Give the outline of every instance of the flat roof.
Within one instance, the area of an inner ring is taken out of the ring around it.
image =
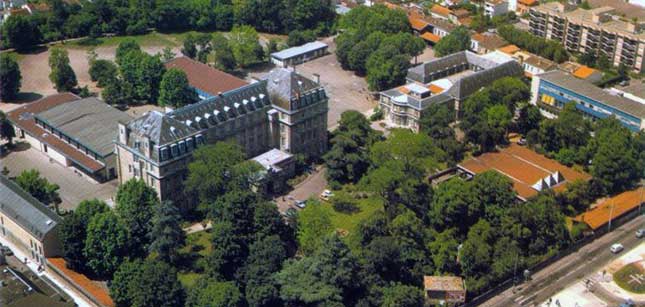
[[[616,95],[612,95],[598,87],[586,81],[574,77],[558,70],[555,70],[538,75],[541,79],[570,90],[601,103],[619,110],[625,113],[630,114],[641,119],[645,118],[645,105],[629,99]]]
[[[71,93],[61,93],[42,98],[34,102],[22,106],[8,113],[7,115],[9,119],[13,124],[22,129],[27,133],[42,142],[55,149],[87,170],[94,172],[104,168],[103,164],[89,157],[83,152],[59,138],[53,135],[36,124],[34,117],[35,114],[68,102],[80,99],[81,98]]]
[[[127,122],[133,119],[126,113],[118,110],[95,97],[89,97],[83,99],[67,102],[56,106],[35,115],[37,119],[44,122],[58,130],[99,154],[103,156],[107,156],[114,151],[114,142],[118,134],[118,122]]]
[[[51,210],[24,190],[17,184],[5,176],[0,174],[0,211],[20,226],[24,230],[28,232],[39,240],[43,239],[47,233],[51,231],[61,222],[61,218]]]
[[[589,180],[591,176],[583,172],[579,172],[563,165],[553,160],[547,158],[527,148],[516,144],[511,144],[510,146],[499,150],[498,152],[490,152],[470,159],[458,165],[458,167],[472,174],[478,174],[492,170],[499,172],[512,180],[513,186],[519,197],[525,200],[538,194],[539,191],[532,187],[543,179],[556,173],[560,173],[564,180],[553,187],[555,191],[562,191],[568,183],[578,180]]]
[[[176,68],[185,72],[189,83],[192,87],[213,95],[217,95],[249,84],[246,81],[205,64],[186,57],[177,57],[165,63],[166,69]]]
[[[457,276],[424,276],[424,289],[427,291],[465,291],[463,279]]]
[[[283,151],[276,149],[272,149],[268,151],[257,156],[251,159],[262,165],[265,169],[274,168],[279,164],[293,157],[293,155]]]
[[[580,222],[586,223],[591,229],[595,230],[607,224],[610,218],[615,219],[639,206],[641,201],[641,197],[645,192],[645,188],[641,187],[630,191],[623,192],[604,201],[595,207],[575,217],[574,220]]]
[[[275,58],[279,60],[283,60],[288,59],[304,54],[328,47],[328,45],[322,42],[315,41],[313,42],[307,43],[303,45],[290,48],[277,52],[271,54],[271,57]]]

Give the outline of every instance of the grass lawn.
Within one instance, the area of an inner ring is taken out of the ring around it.
[[[615,273],[613,274],[613,278],[616,283],[622,288],[630,292],[634,293],[641,294],[645,293],[645,281],[641,280],[637,278],[632,278],[632,276],[636,277],[640,275],[642,276],[645,272],[642,267],[642,263],[632,263],[625,266]]]
[[[81,39],[66,43],[65,46],[69,48],[80,48],[82,49],[94,47],[116,46],[127,39],[134,39],[140,46],[162,46],[175,47],[179,45],[179,44],[172,34],[167,34],[156,32],[151,32],[147,34],[131,36],[121,36],[103,37],[95,39]]]
[[[322,207],[329,212],[331,218],[332,226],[346,238],[346,243],[351,247],[357,247],[353,239],[355,237],[351,234],[354,234],[360,222],[372,215],[375,212],[383,209],[382,200],[376,197],[370,197],[368,198],[359,200],[358,203],[359,210],[355,213],[351,214],[342,213],[335,211],[331,203],[329,202],[321,202]]]
[[[178,278],[183,285],[188,288],[192,287],[198,279],[202,277],[203,273],[200,273],[196,270],[198,262],[209,254],[212,250],[211,241],[211,231],[202,231],[190,234],[186,237],[186,246],[179,251],[183,255],[184,259],[182,267],[185,267],[178,274]]]

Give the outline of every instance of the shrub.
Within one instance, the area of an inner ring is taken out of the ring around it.
[[[356,200],[352,196],[347,193],[343,192],[339,192],[331,198],[332,205],[335,211],[342,213],[348,214],[352,214],[358,212],[359,208]]]

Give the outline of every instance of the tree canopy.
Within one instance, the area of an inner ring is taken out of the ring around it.
[[[0,56],[0,98],[4,101],[15,99],[20,90],[22,77],[16,58],[7,53],[2,53]]]

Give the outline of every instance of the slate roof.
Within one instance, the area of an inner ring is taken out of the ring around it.
[[[429,79],[432,73],[448,69],[455,66],[470,64],[484,69],[484,70],[492,68],[501,64],[499,64],[469,51],[462,51],[429,61],[411,68],[408,71],[407,78],[411,80],[425,84],[433,80]]]
[[[455,84],[448,90],[448,94],[457,99],[462,100],[473,93],[477,91],[481,88],[490,84],[496,80],[504,77],[515,76],[520,76],[524,73],[522,68],[516,61],[509,61],[488,69],[479,71],[464,77],[455,82]]]
[[[288,59],[317,50],[326,48],[329,46],[326,44],[318,41],[314,41],[300,46],[290,48],[277,52],[271,54],[271,57],[275,58],[279,60],[283,60]]]
[[[128,123],[128,128],[133,131],[135,131],[139,134],[147,137],[157,145],[162,146],[194,134],[198,132],[197,130],[184,124],[184,123],[170,117],[158,111],[152,111]]]
[[[619,96],[610,94],[598,87],[586,81],[574,77],[558,70],[555,70],[538,75],[541,79],[570,90],[594,100],[598,102],[617,109],[623,112],[639,118],[645,118],[645,105],[635,101]]]
[[[61,218],[39,201],[33,197],[4,175],[0,175],[0,209],[7,217],[11,219],[36,238],[42,241],[46,234],[53,230],[61,221]]]
[[[289,69],[283,68],[279,68],[271,71],[261,79],[266,80],[267,88],[272,103],[286,110],[292,110],[293,108],[291,103],[292,99],[296,99],[307,92],[320,88],[320,85],[313,81]]]
[[[117,125],[119,121],[126,122],[132,119],[127,113],[118,110],[95,97],[88,97],[59,105],[42,112],[35,115],[36,118],[48,124],[96,152],[104,156],[108,155],[114,151],[113,145],[118,133]]]
[[[200,62],[191,59],[187,57],[178,57],[167,62],[165,65],[166,69],[175,68],[185,71],[189,84],[193,87],[202,91],[215,95],[241,87],[248,84],[248,83],[241,79]]]

